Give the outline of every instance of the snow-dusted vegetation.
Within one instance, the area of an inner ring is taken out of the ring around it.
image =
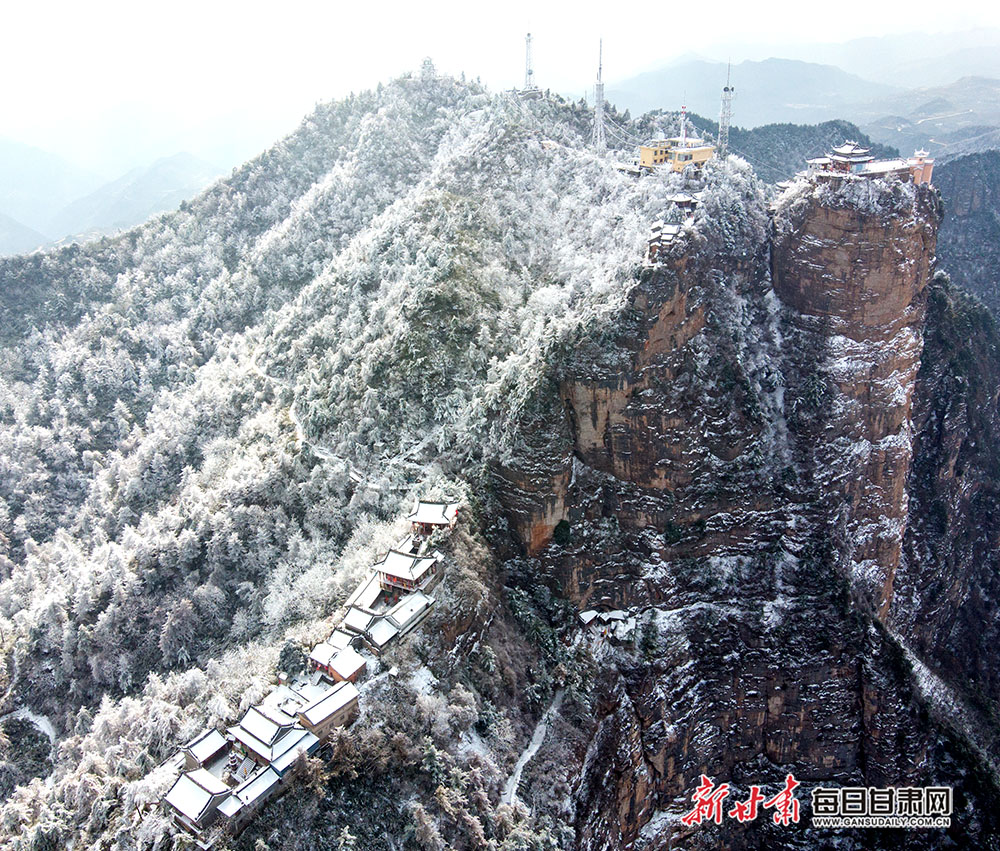
[[[125,847],[160,847],[167,838],[164,819],[146,807],[164,791],[155,766],[202,725],[227,723],[262,690],[284,641],[319,639],[326,619],[393,534],[393,524],[416,491],[459,495],[484,460],[504,451],[524,407],[562,348],[621,309],[639,271],[650,222],[662,215],[675,180],[635,181],[584,148],[587,113],[559,100],[517,101],[456,80],[422,76],[316,109],[297,132],[178,211],[117,238],[0,264],[5,347],[0,352],[0,629],[6,706],[31,705],[59,731],[42,778],[13,791],[0,816],[9,847],[46,847],[114,841]],[[503,709],[507,684],[481,688],[472,705],[497,759],[504,761],[520,718],[516,708]],[[482,558],[455,593],[475,610]],[[13,779],[24,778],[18,740],[4,750]],[[465,617],[464,607],[443,601],[440,617]],[[418,804],[406,810],[417,826],[424,817]],[[517,835],[498,821],[490,835]]]
[[[443,573],[429,617],[367,666],[357,722],[332,734],[328,758],[307,763],[294,787],[219,851],[609,848],[626,833],[650,848],[677,827],[687,783],[709,761],[778,777],[788,759],[820,776],[831,764],[821,739],[798,739],[806,723],[837,732],[834,776],[860,782],[858,750],[895,741],[915,710],[880,661],[868,612],[855,608],[833,555],[862,525],[845,530],[842,485],[862,479],[835,434],[849,405],[873,407],[865,364],[824,319],[797,310],[795,286],[815,271],[811,296],[830,291],[824,265],[845,232],[866,249],[888,227],[933,227],[911,211],[929,192],[879,181],[797,182],[768,209],[769,191],[748,162],[733,156],[705,167],[693,215],[667,199],[693,187],[691,174],[635,178],[614,167],[622,152],[589,151],[589,111],[555,96],[524,100],[425,71],[315,110],[295,133],[176,211],[116,238],[0,262],[0,714],[0,849],[190,847],[158,803],[174,776],[164,761],[204,727],[226,728],[271,688],[277,672],[301,673],[309,647],[328,638],[344,600],[406,529],[403,518],[416,495],[461,503],[459,526],[439,539]],[[837,238],[795,237],[803,262],[780,278],[773,254],[805,218],[838,217]],[[870,735],[855,714],[872,670],[895,729]],[[657,219],[680,226],[662,252],[646,263],[650,227]],[[866,443],[872,454],[909,440],[909,426]],[[909,406],[920,353],[913,345],[900,395]],[[925,754],[940,745],[921,727]],[[601,616],[581,626],[585,606]]]

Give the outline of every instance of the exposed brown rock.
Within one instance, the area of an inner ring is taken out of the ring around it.
[[[732,801],[744,797],[751,782],[776,792],[788,772],[809,785],[907,785],[964,781],[943,756],[955,743],[925,716],[897,636],[885,629],[910,520],[914,401],[921,361],[938,211],[933,190],[889,187],[872,208],[853,196],[805,192],[777,227],[770,264],[765,251],[710,258],[700,253],[642,275],[604,360],[585,349],[564,371],[548,432],[568,435],[568,448],[550,455],[537,479],[522,472],[507,508],[526,550],[537,555],[538,570],[579,606],[632,607],[645,637],[603,662],[593,737],[581,761],[575,802],[578,849],[609,849],[815,847],[815,834],[774,827],[765,816],[753,825],[685,828],[679,822],[701,773],[732,785]],[[555,516],[570,522],[569,543],[537,548]],[[891,847],[859,836],[853,847]],[[940,469],[955,467],[954,452],[944,452]],[[992,794],[969,781],[968,794]],[[541,460],[518,459],[522,471]]]
[[[829,473],[824,496],[842,527],[844,540],[850,542],[842,554],[881,617],[887,613],[907,520],[905,484],[912,457],[911,418],[913,394],[923,343],[926,287],[933,262],[938,218],[932,189],[916,188],[913,209],[905,214],[886,217],[885,213],[812,201],[797,223],[775,241],[773,252],[773,286],[780,299],[795,311],[793,320],[805,333],[821,339],[824,371],[831,387],[831,416],[826,419],[824,433],[815,446],[815,469]],[[838,498],[844,505],[839,509],[831,504]]]

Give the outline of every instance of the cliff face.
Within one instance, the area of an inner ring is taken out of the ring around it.
[[[912,457],[911,416],[914,387],[923,344],[926,287],[934,255],[937,224],[934,195],[921,189],[907,210],[908,199],[889,199],[900,205],[889,217],[881,207],[864,211],[831,193],[826,203],[813,201],[804,212],[794,214],[774,244],[773,288],[789,310],[789,320],[804,346],[817,353],[820,371],[807,378],[824,393],[826,405],[821,428],[802,428],[798,446],[816,485],[815,498],[824,506],[827,519],[836,523],[840,539],[838,557],[845,559],[853,579],[882,617],[890,603],[908,515],[908,499],[905,484]]]
[[[914,462],[909,479],[911,521],[904,540],[904,560],[897,581],[888,622],[905,637],[913,651],[944,681],[968,698],[975,713],[994,717],[1000,694],[1000,679],[995,652],[1000,636],[995,604],[1000,597],[1000,490],[1000,453],[997,449],[1000,432],[1000,369],[997,364],[1000,345],[996,324],[989,310],[943,280],[936,280],[930,290],[925,352],[916,383],[914,411]],[[989,751],[995,764],[1000,763],[1000,743],[995,737]]]
[[[953,783],[970,799],[991,794],[990,785],[959,776],[948,755],[959,732],[928,721],[927,682],[916,677],[904,641],[888,628],[896,575],[904,573],[911,512],[911,471],[925,468],[925,401],[915,410],[939,211],[933,190],[850,183],[842,188],[799,186],[776,204],[770,238],[713,251],[713,233],[691,237],[668,264],[642,273],[619,325],[600,339],[584,343],[563,371],[548,432],[570,431],[572,468],[563,460],[565,488],[547,493],[554,503],[518,501],[522,544],[536,557],[538,572],[578,606],[629,607],[638,617],[636,647],[605,648],[598,666],[600,705],[588,751],[580,756],[575,802],[577,846],[582,849],[691,847],[813,846],[817,836],[764,823],[688,829],[679,824],[701,772],[733,785],[733,800],[744,798],[751,782],[779,788],[788,771],[807,784],[867,785]],[[910,623],[923,622],[924,651],[947,621],[924,601],[909,608]],[[545,546],[553,505],[568,524],[560,541]],[[848,847],[881,847],[890,841],[850,838]],[[985,828],[959,826],[956,836]]]
[[[996,313],[1000,308],[1000,231],[1000,152],[993,150],[960,157],[938,166],[934,173],[935,182],[941,193],[946,213],[941,229],[939,244],[939,261],[941,268],[946,269],[956,283],[978,296]]]

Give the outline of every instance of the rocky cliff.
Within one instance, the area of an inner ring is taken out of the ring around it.
[[[773,285],[803,346],[819,355],[805,382],[822,382],[826,409],[821,429],[802,429],[797,442],[808,470],[815,472],[816,498],[839,532],[838,554],[848,562],[850,574],[881,617],[888,609],[908,516],[908,497],[905,484],[912,457],[911,413],[916,376],[922,351],[925,316],[925,291],[933,262],[938,219],[934,194],[922,187],[912,196],[901,187],[871,198],[871,184],[861,182],[835,191],[829,186],[800,210],[788,210],[774,244]]]
[[[952,159],[938,166],[934,173],[934,180],[941,193],[946,211],[940,234],[939,257],[941,267],[947,270],[955,282],[980,298],[996,313],[1000,307],[1000,221],[1000,151],[989,150]]]
[[[981,459],[958,424],[946,449],[940,420],[926,410],[956,404],[939,359],[943,296],[936,286],[929,316],[927,306],[940,211],[933,189],[850,181],[842,185],[798,183],[767,210],[750,194],[732,202],[747,229],[738,235],[714,233],[709,216],[696,220],[668,262],[642,272],[615,330],[582,342],[564,366],[548,414],[531,432],[544,435],[552,469],[562,468],[560,487],[538,489],[518,488],[514,524],[541,577],[580,607],[625,607],[638,615],[636,646],[605,648],[597,664],[599,707],[587,749],[578,756],[575,809],[577,848],[816,847],[824,837],[815,832],[758,823],[686,828],[680,822],[700,773],[731,784],[733,799],[745,798],[751,782],[778,788],[789,771],[806,786],[954,784],[967,807],[997,800],[985,750],[963,767],[954,752],[977,752],[969,737],[995,741],[996,723],[948,725],[938,681],[922,669],[924,657],[941,670],[954,661],[941,638],[976,591],[975,545],[960,554],[937,537],[938,555],[952,566],[951,586],[914,547],[927,546],[912,505],[948,494],[961,524],[980,524],[958,501],[988,517],[992,487],[977,466],[971,493],[956,494],[950,470],[963,449]],[[985,635],[958,637],[951,647],[983,648],[964,668],[988,689],[997,668]],[[957,817],[953,837],[997,840],[993,819]],[[890,834],[841,835],[846,847],[896,847]],[[964,676],[953,677],[948,701],[969,702]],[[994,413],[976,416],[980,429],[992,433],[996,396],[980,399]],[[939,835],[913,839],[913,847],[939,847]],[[525,484],[536,461],[529,451],[521,460]],[[967,397],[953,417],[969,417],[975,403]],[[904,618],[914,644],[894,631]],[[994,580],[984,580],[986,599],[995,600]],[[936,587],[917,601],[920,582]],[[564,522],[553,543],[554,517]]]

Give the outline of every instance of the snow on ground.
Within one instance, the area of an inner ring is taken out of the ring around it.
[[[519,758],[501,796],[501,802],[513,807],[516,799],[523,769],[539,750],[545,738],[550,721],[561,705],[565,693],[561,688],[554,697],[552,702],[543,714],[538,723],[528,744]]]
[[[426,696],[430,696],[434,691],[437,680],[427,666],[422,666],[414,671],[410,678],[411,689],[417,694]]]
[[[48,717],[37,714],[27,707],[23,707],[7,714],[3,718],[19,719],[28,720],[42,733],[46,735],[52,745],[56,743],[57,735],[56,730]]]

